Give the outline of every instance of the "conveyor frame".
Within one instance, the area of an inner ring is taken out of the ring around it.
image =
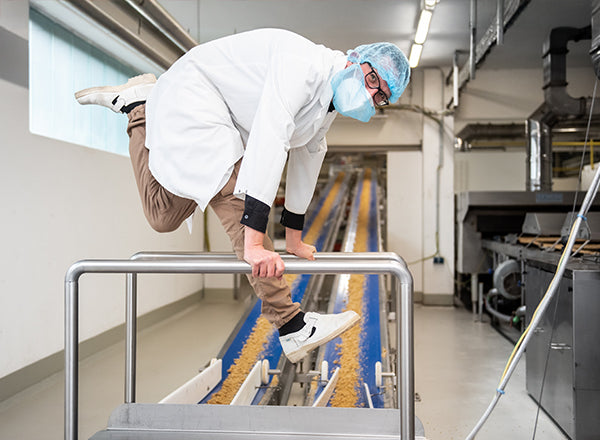
[[[338,408],[316,408],[308,406],[254,406],[150,404],[136,404],[123,404],[116,408],[111,415],[109,422],[109,429],[97,433],[89,440],[281,440],[331,440],[335,439],[370,440],[389,440],[398,439],[399,431],[397,410],[390,409]],[[416,431],[419,439],[423,439],[424,430],[418,418]]]
[[[78,436],[78,352],[79,330],[79,277],[86,273],[121,273],[125,274],[152,273],[251,273],[251,267],[245,262],[239,260],[234,255],[194,254],[163,254],[163,256],[147,260],[81,260],[73,264],[66,273],[65,282],[65,440],[76,440]],[[397,373],[400,379],[398,390],[399,411],[399,430],[401,439],[415,439],[414,395],[413,320],[413,284],[411,275],[402,259],[393,253],[325,253],[317,255],[316,261],[303,260],[295,257],[285,256],[286,273],[338,274],[342,273],[381,274],[392,274],[392,288],[398,298],[397,305],[399,355],[397,361]],[[135,313],[129,313],[136,308],[128,304],[126,329],[129,337],[128,344],[135,339],[130,335],[135,333]],[[135,348],[128,345],[127,350],[133,361],[129,361],[126,367],[127,375],[134,376],[135,356]],[[135,390],[135,379],[129,382],[130,389]],[[132,278],[126,283],[130,285]]]

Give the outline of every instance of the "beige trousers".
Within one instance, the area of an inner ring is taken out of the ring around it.
[[[130,138],[129,150],[135,177],[145,215],[152,228],[159,232],[169,232],[178,228],[196,209],[196,203],[192,200],[176,196],[160,185],[151,174],[148,165],[148,150],[145,146],[145,105],[141,105],[130,111],[127,132]],[[299,312],[299,304],[292,302],[290,288],[283,279],[271,278],[261,278],[248,276],[249,281],[258,297],[262,302],[262,315],[279,329]],[[209,206],[213,209],[231,240],[234,250],[239,259],[243,259],[244,243],[244,226],[240,222],[244,209],[244,201],[232,195],[241,161],[236,164],[233,174],[222,190],[210,201]],[[271,240],[265,235],[264,247],[269,250],[274,250]]]

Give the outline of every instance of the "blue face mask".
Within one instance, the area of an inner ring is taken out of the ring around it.
[[[368,122],[372,116],[376,113],[372,98],[366,89],[364,79],[364,74],[359,64],[354,64],[344,69],[333,76],[331,83],[333,90],[333,104],[336,110],[341,114],[358,120],[362,122]]]

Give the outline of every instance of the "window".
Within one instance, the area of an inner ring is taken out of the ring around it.
[[[29,83],[30,129],[32,133],[86,146],[122,155],[128,156],[128,137],[126,133],[127,118],[102,107],[90,105],[82,106],[77,103],[74,97],[75,91],[94,86],[124,83],[128,78],[137,74],[133,69],[117,61],[78,37],[33,9],[30,9],[29,54]]]

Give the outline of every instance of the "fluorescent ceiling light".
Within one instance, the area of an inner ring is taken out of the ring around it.
[[[418,65],[422,51],[423,47],[423,45],[419,44],[413,44],[411,48],[410,54],[409,57],[409,64],[411,68],[415,68]]]
[[[423,44],[426,40],[432,16],[432,12],[428,10],[424,9],[421,12],[419,21],[417,29],[414,40],[416,44]]]

